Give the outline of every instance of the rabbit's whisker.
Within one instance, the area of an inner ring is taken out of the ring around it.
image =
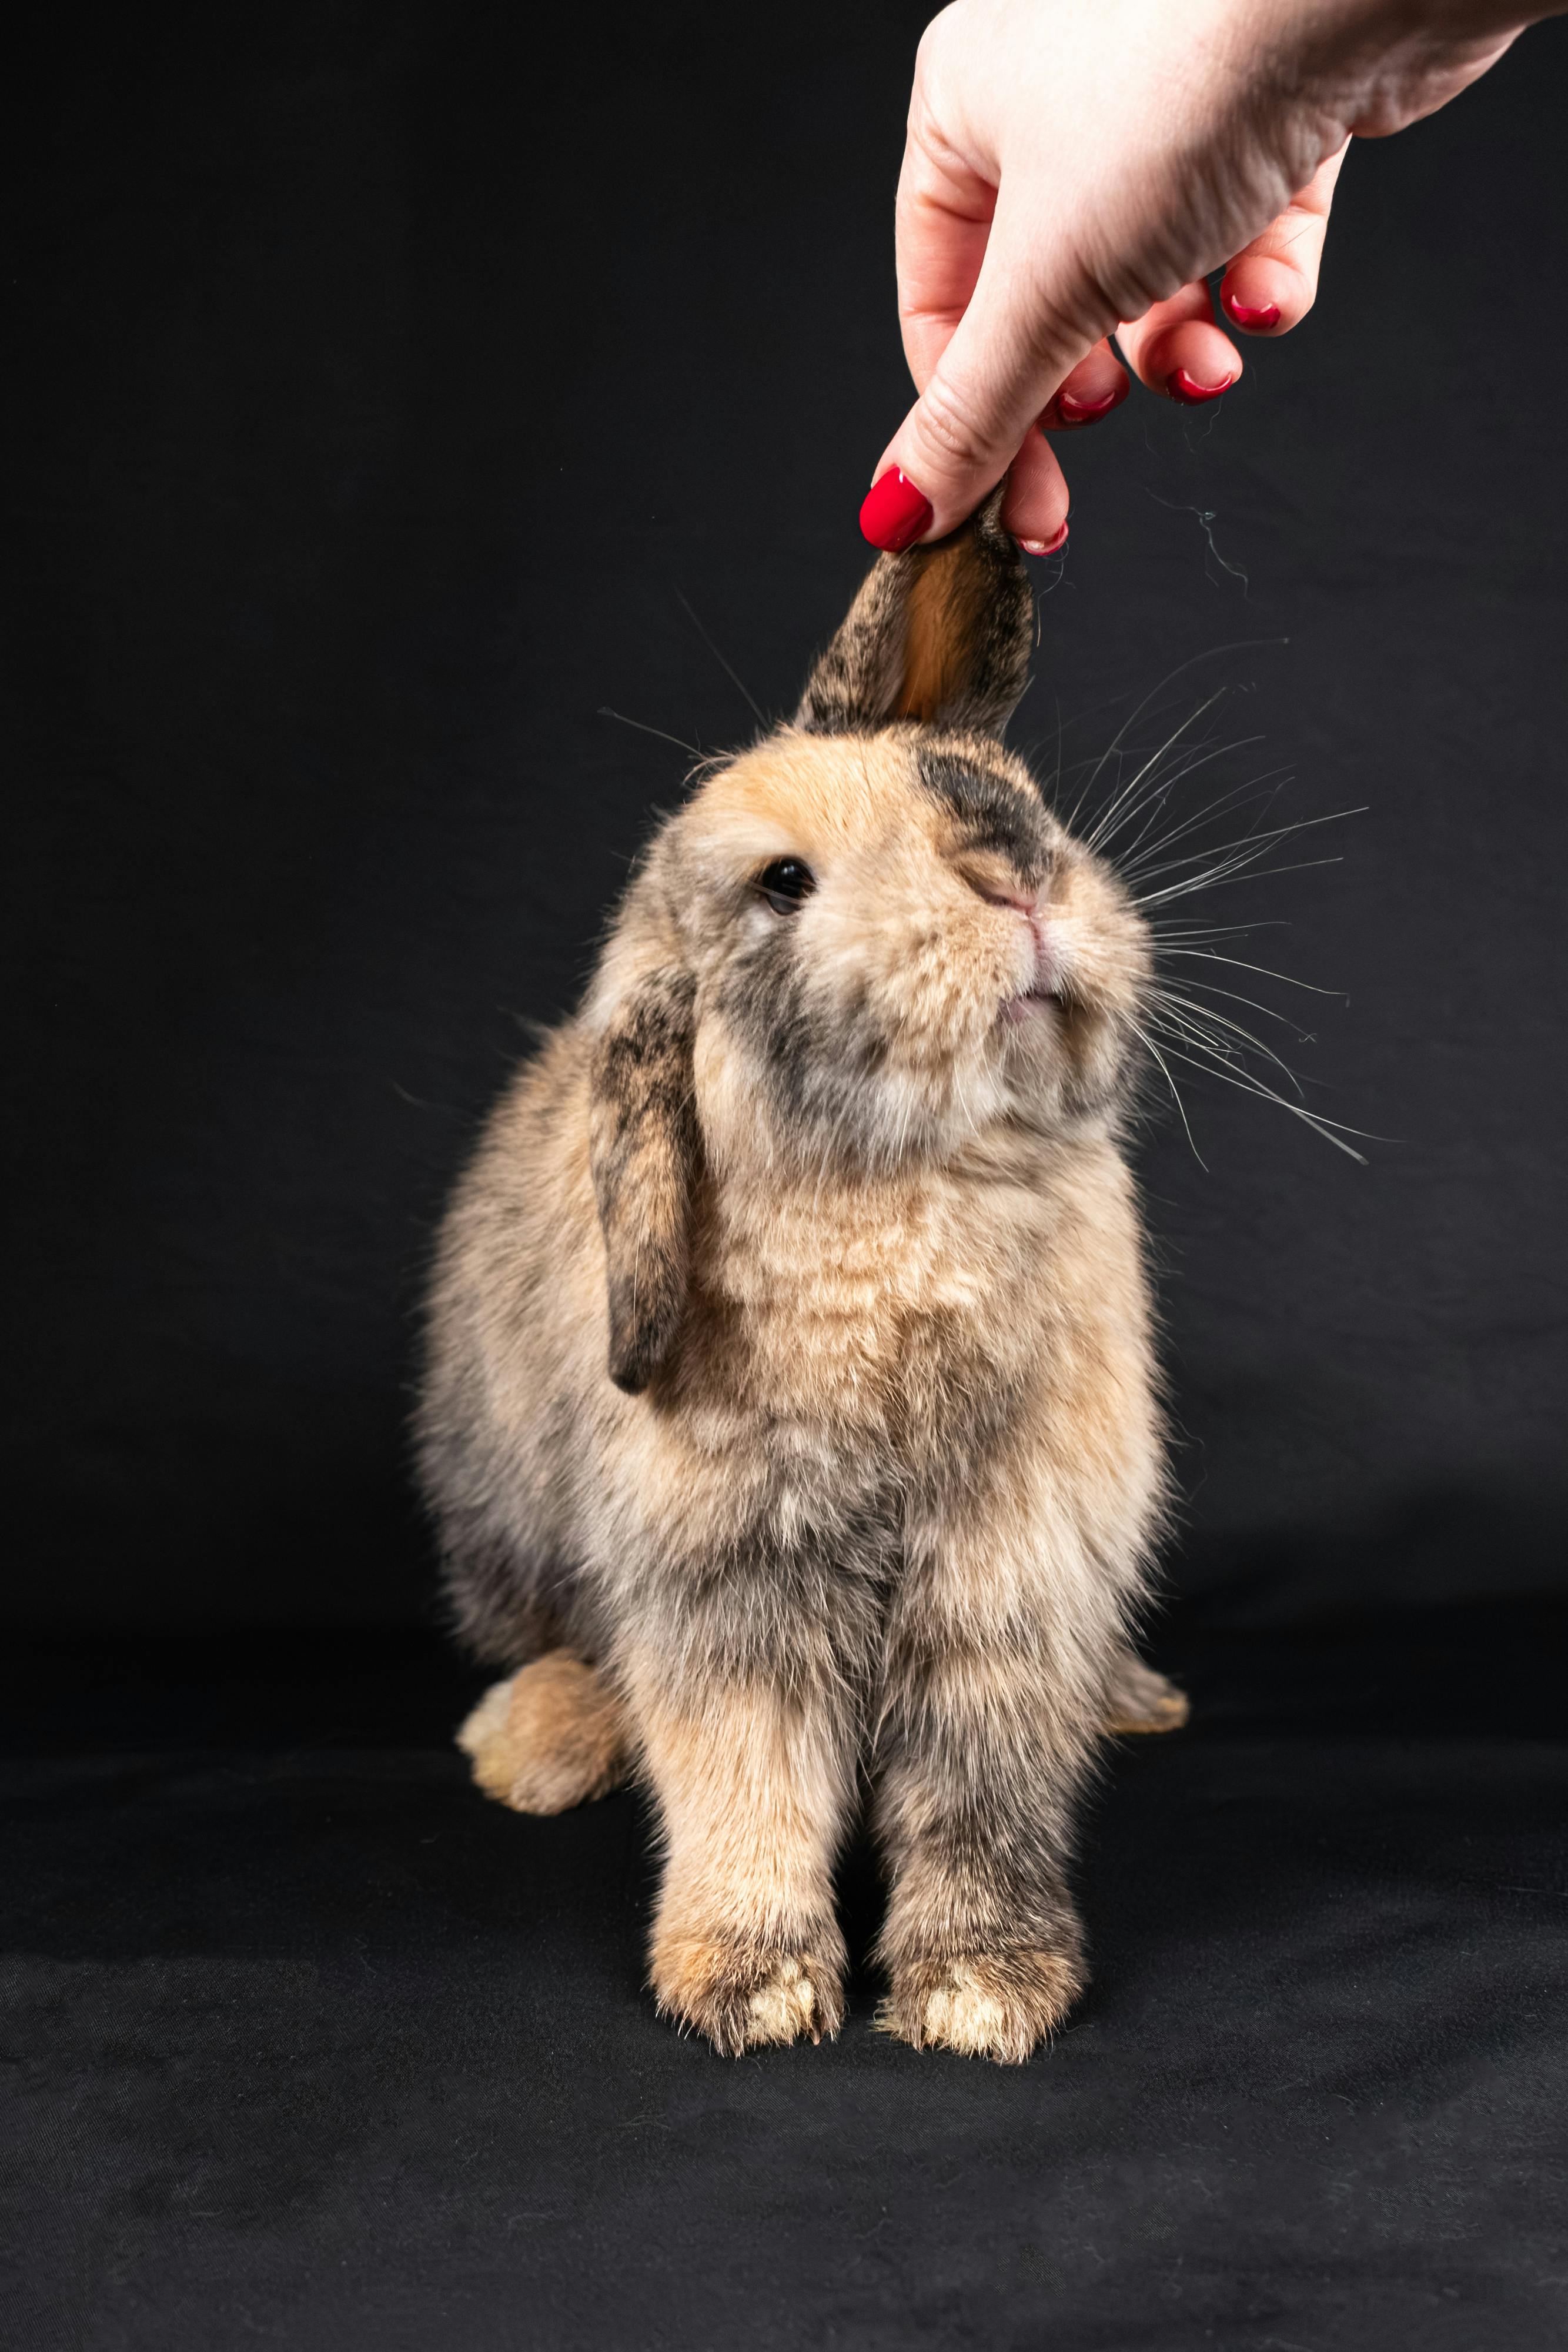
[[[632,718],[607,706],[600,706],[598,715],[671,743],[702,763],[706,758],[700,749],[666,730]]]
[[[1138,877],[1141,881],[1154,879],[1163,873],[1174,872],[1207,857],[1218,861],[1210,870],[1218,873],[1228,866],[1238,868],[1253,861],[1273,845],[1305,831],[1366,812],[1364,807],[1332,812],[1317,817],[1293,821],[1288,824],[1243,835],[1230,842],[1189,852],[1157,866],[1145,867]]]
[[[1291,774],[1288,768],[1282,766],[1256,776],[1225,793],[1139,849],[1148,829],[1147,825],[1125,852],[1117,854],[1115,863],[1125,877],[1144,868],[1150,858],[1170,848],[1172,845],[1254,798],[1261,801],[1265,809],[1276,799]],[[1250,827],[1247,837],[1257,837]]]
[[[1150,1035],[1135,1022],[1129,1022],[1130,1025],[1161,1070],[1176,1105],[1195,1158],[1207,1173],[1207,1169],[1193,1136],[1186,1108],[1173,1076],[1164,1055]]]
[[[1291,1030],[1298,1041],[1304,1044],[1314,1042],[1312,1034],[1303,1030],[1294,1017],[1263,1002],[1220,984],[1198,979],[1187,979],[1186,986],[1203,992],[1204,995],[1218,995],[1230,1002],[1239,1003]],[[1195,1010],[1210,1008],[1195,1006],[1192,999],[1168,991],[1168,1001],[1187,1004]]]
[[[1193,947],[1165,947],[1162,951],[1166,956],[1209,961],[1236,969],[1258,973],[1293,987],[1326,996],[1343,997],[1345,992],[1312,983],[1268,967],[1260,967],[1248,961],[1217,953],[1213,950]],[[1194,986],[1213,985],[1193,981],[1188,983]]]
[[[1221,887],[1241,877],[1253,861],[1241,859],[1224,868],[1191,878],[1180,884],[1167,887],[1145,898],[1134,901],[1141,908],[1167,901],[1208,888]],[[1272,878],[1343,862],[1338,855],[1320,859],[1296,862],[1284,866],[1262,867],[1251,876],[1252,879]]]
[[[1147,790],[1107,824],[1103,819],[1094,835],[1094,845],[1108,853],[1108,844],[1140,814],[1145,815],[1144,827],[1130,847],[1134,848],[1178,786],[1214,761],[1264,740],[1260,734],[1216,743],[1207,742],[1187,749],[1178,765],[1156,775]],[[1215,810],[1242,799],[1287,772],[1281,768],[1249,779],[1228,789],[1214,804],[1184,821],[1182,830],[1189,830]],[[1131,850],[1116,853],[1116,863],[1126,866]]]
[[[1124,873],[1133,871],[1141,856],[1145,858],[1234,807],[1245,805],[1249,797],[1260,796],[1267,802],[1276,797],[1290,772],[1284,769],[1268,772],[1229,790],[1172,829],[1150,841],[1149,833],[1166,811],[1175,790],[1211,761],[1261,740],[1256,737],[1215,746],[1164,779],[1130,811],[1118,832],[1142,814],[1144,822],[1124,850],[1107,852]]]
[[[1169,940],[1193,940],[1239,938],[1261,929],[1282,929],[1291,927],[1285,919],[1256,919],[1249,923],[1224,925],[1188,923],[1179,919],[1176,922],[1154,920],[1148,925],[1151,935],[1162,947]]]
[[[1343,1139],[1343,1136],[1355,1135],[1366,1139],[1383,1139],[1370,1136],[1368,1132],[1329,1119],[1280,1095],[1251,1072],[1239,1070],[1234,1063],[1226,1059],[1222,1067],[1218,1062],[1199,1060],[1167,1040],[1167,1050],[1177,1059],[1182,1060],[1268,1100],[1291,1113],[1360,1164],[1366,1165],[1365,1157]]]
[[[766,730],[768,723],[764,713],[748,688],[719,648],[682,591],[677,587],[674,591],[675,595],[705,645],[749,706],[759,724]]]
[[[1118,812],[1174,745],[1222,698],[1227,689],[1222,687],[1202,703],[1197,706],[1135,772],[1129,782],[1120,788],[1086,836],[1085,846],[1096,851],[1108,836]]]
[[[1228,1042],[1231,1036],[1260,1054],[1278,1067],[1300,1097],[1302,1091],[1297,1076],[1276,1052],[1249,1031],[1222,1015],[1186,1000],[1155,992],[1149,1001],[1151,1022],[1164,1034],[1179,1034],[1191,1044],[1201,1044],[1240,1069],[1247,1066]]]
[[[1121,751],[1124,738],[1134,722],[1179,677],[1201,661],[1218,658],[1228,653],[1285,644],[1283,636],[1230,642],[1211,647],[1179,663],[1143,695],[1096,761],[1069,822],[1069,830],[1073,829],[1080,810],[1094,786],[1108,760]],[[1201,708],[1206,709],[1228,688],[1222,688]]]

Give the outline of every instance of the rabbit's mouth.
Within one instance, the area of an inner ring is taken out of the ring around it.
[[[1024,915],[1029,929],[1032,968],[1027,986],[1004,1000],[1000,1017],[1008,1024],[1028,1023],[1052,1015],[1061,1023],[1073,1008],[1066,984],[1068,959],[1059,927],[1046,920],[1044,910],[1037,900],[1017,911]]]
[[[1051,987],[1038,982],[1030,990],[1005,1000],[1001,1013],[1002,1019],[1009,1024],[1025,1023],[1051,1013],[1060,1020],[1065,1020],[1070,1009],[1067,998],[1060,987]]]

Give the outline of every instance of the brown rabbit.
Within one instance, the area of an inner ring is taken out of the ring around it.
[[[864,1775],[891,1889],[878,1954],[891,1982],[883,2021],[907,2041],[1020,2061],[1061,2020],[1083,1980],[1082,1933],[1066,1882],[1076,1792],[1101,1730],[1179,1722],[1186,1701],[1125,1647],[1162,1503],[1162,1449],[1138,1211],[1118,1140],[1151,945],[1113,873],[1065,834],[999,735],[1026,682],[1033,600],[1014,544],[988,517],[938,545],[880,559],[810,680],[794,722],[712,773],[660,831],[626,895],[581,1012],[555,1033],[504,1097],[446,1218],[432,1295],[418,1454],[461,1629],[481,1654],[511,1667],[461,1731],[481,1788],[526,1811],[558,1811],[640,1769],[656,1798],[668,1854],[650,1955],[659,2006],[728,2051],[837,2030],[845,1961],[831,1876]]]

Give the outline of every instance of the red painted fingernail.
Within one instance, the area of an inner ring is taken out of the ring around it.
[[[1270,329],[1279,323],[1281,313],[1278,304],[1248,305],[1228,293],[1222,295],[1223,307],[1230,320],[1244,330],[1259,331]]]
[[[1218,397],[1228,390],[1236,380],[1232,378],[1209,385],[1201,384],[1184,368],[1177,368],[1167,380],[1166,390],[1170,397],[1183,404],[1198,404]]]
[[[875,482],[860,509],[860,526],[866,540],[882,551],[902,551],[920,538],[930,523],[934,510],[929,500],[898,467],[891,468]]]
[[[1024,551],[1034,557],[1048,557],[1062,552],[1069,536],[1069,525],[1065,520],[1050,542],[1023,539],[1018,542]]]
[[[1125,379],[1103,397],[1092,400],[1082,400],[1063,390],[1059,392],[1048,407],[1046,414],[1060,429],[1085,425],[1100,420],[1120,405],[1130,389]]]

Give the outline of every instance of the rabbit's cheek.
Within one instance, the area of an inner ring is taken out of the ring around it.
[[[939,935],[904,971],[887,982],[879,1009],[894,1054],[942,1074],[980,1052],[994,1021],[998,1002],[1012,992],[1012,959],[997,955],[994,941],[959,941]]]
[[[1028,989],[1034,968],[1034,948],[1030,925],[1020,915],[985,907],[977,901],[967,907],[945,908],[926,938],[924,955],[912,961],[895,984],[909,987],[908,974],[917,972],[926,984],[935,1020],[950,1032],[955,1042],[988,1024],[1002,999]]]

